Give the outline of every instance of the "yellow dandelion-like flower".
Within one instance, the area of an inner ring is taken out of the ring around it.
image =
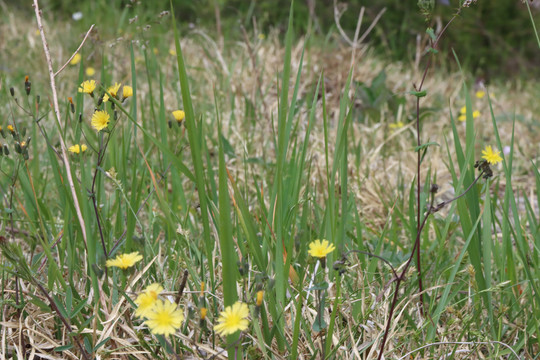
[[[91,94],[92,95],[96,87],[96,83],[95,80],[87,80],[83,82],[78,89],[78,92]]]
[[[87,146],[84,144],[80,145],[76,144],[78,145],[74,145],[68,148],[68,152],[69,151],[73,153],[78,154],[87,150]]]
[[[316,241],[310,243],[308,253],[313,257],[324,258],[331,252],[335,250],[335,246],[332,244],[330,244],[328,240],[314,240]]]
[[[163,287],[157,283],[153,283],[144,289],[142,293],[138,295],[134,302],[138,306],[135,312],[135,316],[140,317],[148,317],[148,315],[152,310],[158,299],[158,295],[163,291]]]
[[[224,311],[220,313],[218,320],[218,324],[214,326],[214,330],[219,334],[224,335],[228,335],[233,334],[240,330],[241,331],[246,330],[249,325],[249,320],[247,319],[249,315],[249,309],[247,304],[241,302],[237,302],[231,306],[226,307]]]
[[[118,267],[122,269],[126,269],[133,266],[134,264],[143,259],[142,255],[140,255],[138,251],[130,253],[118,255],[115,259],[111,259],[106,261],[106,266],[109,267]]]
[[[485,96],[485,91],[481,90],[477,90],[475,94],[476,98],[481,99]]]
[[[107,90],[113,97],[117,98],[117,94],[119,89],[120,89],[121,85],[121,83],[116,83],[115,81],[115,85],[108,88]]]
[[[167,336],[173,334],[178,329],[179,329],[184,319],[184,315],[182,310],[178,308],[176,304],[169,301],[164,301],[157,299],[152,309],[148,314],[145,323],[153,334],[157,334]]]
[[[181,122],[185,117],[185,112],[182,110],[176,110],[172,112],[172,113],[177,122]]]
[[[7,127],[8,131],[12,132],[10,133],[15,133],[15,129],[14,129],[13,125],[9,124]]]
[[[485,150],[482,151],[483,156],[482,158],[486,160],[488,163],[493,165],[497,164],[502,161],[502,159],[500,155],[500,151],[494,152],[491,146],[486,146]]]
[[[76,64],[80,63],[82,57],[80,53],[78,53],[71,59],[70,64],[71,65],[78,65]]]
[[[133,88],[131,86],[125,85],[124,84],[123,91],[123,99],[125,99],[129,97],[133,96]]]
[[[176,50],[171,48],[170,50],[169,48],[169,54],[172,56],[176,56],[177,54],[176,55]]]
[[[101,131],[103,129],[107,127],[110,120],[110,116],[109,115],[106,111],[100,110],[94,113],[91,120],[91,124],[97,131]]]
[[[91,77],[95,75],[96,71],[93,67],[87,67],[85,71],[86,75],[89,77]]]
[[[389,128],[394,130],[397,129],[402,128],[404,125],[405,124],[401,121],[397,121],[399,122],[389,124]]]
[[[458,120],[461,121],[466,121],[466,110],[467,112],[466,106],[463,106],[460,110],[460,115],[458,116]],[[481,114],[479,110],[474,110],[472,116],[473,114],[473,119],[475,119],[481,116]]]

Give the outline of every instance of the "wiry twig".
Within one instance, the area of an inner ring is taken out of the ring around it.
[[[40,8],[39,10],[38,0],[33,0],[33,6],[40,33],[50,77],[50,82],[53,99],[54,112],[58,128],[62,129],[60,112],[55,80],[55,75],[50,54],[49,47],[46,39],[42,22],[42,16]],[[87,248],[87,238],[85,222],[82,214],[72,176],[66,145],[61,135],[59,139],[61,147],[63,160],[66,170],[67,179],[72,195],[75,209],[78,219],[86,250]]]
[[[89,35],[93,29],[95,25],[96,24],[92,24],[90,28],[87,32],[81,43],[77,49],[67,61],[54,75],[56,77],[71,61],[80,50],[84,44]]]
[[[334,0],[334,17],[335,23],[339,33],[343,38],[351,47],[355,48],[359,48],[363,40],[367,37],[379,20],[381,16],[385,13],[386,9],[387,8],[383,8],[377,15],[374,19],[371,24],[368,28],[358,40],[357,38],[360,26],[362,22],[363,14],[365,10],[362,6],[359,16],[359,19],[357,23],[357,27],[354,40],[351,40],[347,35],[341,26],[340,21],[341,17],[345,10],[339,11],[337,4],[337,0]]]

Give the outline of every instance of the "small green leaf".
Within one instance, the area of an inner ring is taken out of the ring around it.
[[[427,28],[426,32],[434,42],[436,40],[436,36],[434,32],[433,28],[429,27],[431,28]]]
[[[414,148],[415,153],[416,152],[426,149],[430,146],[434,145],[435,146],[441,146],[436,142],[429,142],[424,144],[423,144]]]
[[[425,97],[427,95],[427,91],[425,90],[421,91],[411,91],[408,93],[417,97]]]
[[[54,351],[58,352],[62,352],[70,349],[73,348],[73,344],[66,344],[68,345],[61,346],[54,348]]]
[[[429,48],[427,51],[431,53],[435,54],[439,53],[437,52],[439,51],[433,48]]]
[[[328,289],[329,285],[327,282],[322,282],[324,283],[315,284],[311,287],[306,290],[324,290]]]

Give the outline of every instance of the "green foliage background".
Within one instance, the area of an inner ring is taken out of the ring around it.
[[[466,68],[480,78],[507,77],[540,73],[537,61],[540,55],[537,45],[530,39],[530,21],[526,6],[522,1],[492,1],[478,0],[475,4],[462,12],[458,22],[459,31],[450,32],[443,40],[440,47],[448,61],[442,65],[455,69],[452,48],[460,55],[460,60]],[[427,21],[420,13],[416,0],[380,0],[376,1],[344,1],[340,3],[347,7],[341,19],[342,28],[353,34],[361,7],[366,7],[362,29],[366,29],[382,8],[387,9],[367,41],[380,54],[392,61],[413,61],[416,53],[418,35],[424,35],[420,29],[446,23],[456,11],[460,0],[449,0],[450,6],[436,0],[432,18]],[[265,32],[272,28],[286,30],[290,0],[263,1],[259,0],[174,0],[175,12],[183,27],[198,25],[210,31],[215,30],[215,8],[219,6],[223,32],[226,38],[241,38],[241,25],[251,30],[255,17],[258,29]],[[118,15],[110,8],[125,8],[125,4],[133,4],[126,15],[130,17],[138,13],[147,14],[149,6],[156,11],[169,9],[169,0],[141,1],[84,1],[77,4],[66,0],[44,0],[44,6],[68,17],[75,11],[81,11],[105,17]],[[310,29],[323,37],[330,33],[337,34],[334,21],[333,0],[296,0],[295,5],[294,23],[297,34],[305,33]],[[314,3],[314,17],[310,14],[309,3]],[[533,9],[537,14],[539,9]]]

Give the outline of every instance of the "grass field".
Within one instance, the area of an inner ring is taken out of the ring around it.
[[[353,49],[337,31],[322,37],[299,36],[290,31],[247,29],[241,39],[222,38],[212,29],[175,23],[168,9],[114,8],[99,18],[88,1],[78,22],[43,9],[43,32],[39,31],[33,9],[22,9],[0,2],[0,124],[1,128],[0,187],[2,214],[0,218],[0,359],[540,359],[540,173],[538,169],[540,134],[540,88],[534,79],[512,79],[487,85],[464,72],[449,73],[430,49],[429,32],[417,62],[390,63],[374,55],[368,42]],[[65,64],[52,88],[41,36],[48,42],[54,74]],[[445,31],[459,31],[459,16]],[[83,41],[79,56],[67,62]],[[531,42],[539,38],[531,25]],[[370,24],[362,24],[360,36]]]

